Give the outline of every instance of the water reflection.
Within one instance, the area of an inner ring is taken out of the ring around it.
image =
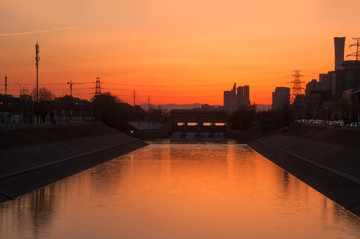
[[[193,144],[157,142],[147,147],[81,173],[11,202],[0,206],[0,238],[158,238],[317,238],[358,238],[360,234],[360,220],[255,152],[246,146],[228,143],[215,144],[213,143]]]
[[[38,190],[26,196],[5,204],[1,205],[0,212],[0,238],[9,238],[1,235],[5,232],[11,232],[15,238],[20,238],[23,233],[30,234],[37,238],[39,233],[51,226],[54,215],[56,213],[57,201],[55,196],[58,190],[59,185],[52,185]]]

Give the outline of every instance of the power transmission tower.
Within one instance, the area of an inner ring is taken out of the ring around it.
[[[36,68],[36,102],[40,101],[39,100],[38,84],[38,64],[40,59],[39,54],[39,46],[38,41],[35,46],[36,52],[36,58],[35,56],[36,64],[35,62]]]
[[[71,81],[73,80],[71,80],[68,82],[66,83],[70,85],[70,95],[72,98],[72,88],[73,84],[84,84],[82,83],[75,83]]]
[[[133,93],[133,100],[134,104],[133,102],[134,106],[135,108],[135,106],[136,92],[134,88]]]
[[[150,95],[148,95],[148,105],[147,103],[148,107],[148,112],[150,109]]]
[[[356,47],[356,52],[352,53],[347,55],[346,57],[353,56],[355,56],[356,61],[360,60],[359,59],[360,42],[360,38],[351,38],[357,42],[355,43],[350,45],[349,48],[354,47]]]
[[[100,80],[100,77],[96,77],[95,93],[95,96],[97,96],[101,95],[101,89],[100,82],[101,84]]]
[[[291,105],[294,101],[297,95],[302,95],[303,93],[303,89],[304,89],[301,84],[306,82],[302,82],[300,78],[304,76],[299,73],[302,71],[298,70],[294,70],[294,75],[290,75],[294,77],[294,80],[289,83],[291,83],[293,84],[292,91],[290,99],[290,101]]]

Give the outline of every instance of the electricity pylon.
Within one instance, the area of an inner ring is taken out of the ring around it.
[[[294,75],[290,75],[294,77],[294,80],[289,83],[291,83],[293,84],[290,100],[291,105],[294,101],[297,95],[302,95],[303,93],[303,89],[304,89],[301,84],[306,82],[302,82],[300,78],[304,76],[299,73],[302,71],[298,70],[294,70]]]
[[[358,61],[359,59],[360,42],[360,38],[351,38],[357,42],[355,43],[350,45],[349,48],[354,47],[356,47],[356,52],[354,52],[350,54],[349,54],[345,57],[354,56],[355,56],[355,60]]]

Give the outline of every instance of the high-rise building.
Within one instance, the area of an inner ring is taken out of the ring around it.
[[[312,92],[315,91],[319,91],[320,89],[320,83],[315,79],[313,79],[313,80],[308,83],[307,83],[305,91],[305,95],[308,100],[309,100]]]
[[[236,83],[234,83],[233,88],[232,90],[228,91],[224,91],[224,107],[227,112],[231,113],[235,111],[236,109]]]
[[[240,108],[250,106],[249,93],[249,86],[247,85],[243,86],[239,86],[236,90],[236,83],[235,83],[232,90],[228,91],[224,91],[224,109],[231,113],[235,111]]]
[[[273,99],[272,108],[273,110],[280,109],[290,105],[290,88],[284,87],[276,87],[275,92],[272,93],[272,101]]]
[[[344,53],[345,41],[345,37],[336,37],[334,38],[335,50],[335,70],[341,70],[342,68],[341,66],[344,61]]]
[[[237,88],[237,109],[244,107],[250,106],[249,93],[249,87],[248,85],[244,85]]]
[[[331,89],[331,77],[327,74],[319,74],[320,89],[324,91],[330,91]]]
[[[244,101],[243,106],[250,106],[250,103],[249,92],[250,94],[249,90],[250,92],[249,87],[249,85],[245,85],[243,88]]]
[[[239,86],[237,89],[237,97],[236,95],[237,101],[237,108],[238,108],[243,105],[244,97],[244,91],[242,86]]]

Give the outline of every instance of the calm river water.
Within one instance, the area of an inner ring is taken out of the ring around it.
[[[125,238],[138,239],[177,239],[205,238],[233,239],[306,238],[360,238],[360,219],[340,207],[322,195],[272,163],[245,145],[229,143],[219,144],[173,144],[165,142],[153,142],[149,146],[78,174],[0,206],[0,239],[20,238],[73,239]]]

